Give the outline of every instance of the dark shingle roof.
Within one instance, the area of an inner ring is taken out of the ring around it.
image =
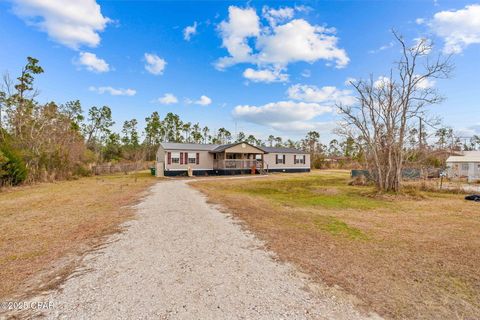
[[[178,143],[162,142],[161,145],[165,150],[187,150],[206,151],[210,151],[216,148],[221,145],[215,144],[206,144],[184,143]]]
[[[306,154],[307,152],[300,150],[292,148],[276,147],[261,147],[265,152],[270,153],[291,153],[302,154]]]
[[[214,152],[221,152],[228,148],[229,148],[239,143],[230,143],[232,144],[227,144],[219,145],[214,149],[210,151]]]
[[[224,145],[214,144],[206,144],[184,143],[178,143],[162,142],[161,145],[165,150],[182,150],[203,151],[207,151],[216,153],[218,152],[222,152],[227,149],[240,143],[222,144]],[[264,151],[266,153],[294,153],[301,154],[308,153],[303,151],[292,148],[275,147],[271,147],[259,146],[261,147],[253,146],[259,149]]]

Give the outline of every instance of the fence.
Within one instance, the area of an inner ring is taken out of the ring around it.
[[[151,163],[147,162],[136,162],[134,163],[127,163],[107,164],[97,165],[92,167],[92,173],[95,175],[100,175],[120,172],[124,172],[125,173],[138,170],[145,170],[149,168]]]
[[[437,168],[402,168],[402,178],[408,180],[414,180],[432,178],[436,178],[440,177],[441,170]],[[364,176],[369,179],[373,178],[374,173],[370,174],[369,170],[351,170],[351,177],[354,178],[360,176]]]

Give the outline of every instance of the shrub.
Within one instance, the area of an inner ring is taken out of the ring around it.
[[[357,175],[359,176],[355,176],[348,184],[352,186],[363,186],[368,185],[368,180],[366,176],[364,175]]]
[[[0,145],[0,185],[4,186],[7,185],[17,185],[23,182],[27,177],[28,171],[22,158],[8,145],[4,144],[5,145]]]
[[[92,171],[85,166],[81,164],[77,164],[74,168],[73,173],[74,176],[79,177],[83,177],[90,176],[92,175]]]

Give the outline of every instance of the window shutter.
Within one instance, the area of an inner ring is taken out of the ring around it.
[[[298,163],[297,162],[297,155],[294,155],[294,164]]]
[[[171,152],[168,152],[167,155],[167,162],[170,166],[171,162]]]
[[[188,152],[185,152],[184,157],[185,160],[184,161],[185,164],[188,164]]]
[[[196,153],[196,163],[198,166],[199,162],[199,153]]]
[[[183,156],[183,152],[181,152],[180,155],[180,164],[183,164],[184,163],[183,159],[184,160]]]
[[[306,164],[306,157],[307,156],[303,155],[303,164]]]
[[[278,154],[276,154],[275,157],[275,163],[278,164]]]
[[[285,162],[286,157],[284,153],[283,158],[283,164],[285,164],[286,160]]]

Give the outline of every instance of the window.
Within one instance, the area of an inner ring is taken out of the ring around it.
[[[468,171],[469,169],[469,164],[467,163],[463,163],[462,166],[462,171]]]
[[[196,164],[196,158],[195,154],[191,155],[189,153],[188,158],[188,164]]]
[[[304,155],[295,155],[294,158],[295,158],[294,161],[295,164],[305,164],[305,160]]]
[[[171,162],[174,164],[179,164],[180,162],[180,154],[178,153],[172,153],[171,156]]]
[[[285,155],[281,155],[277,154],[276,157],[276,164],[285,164]]]

